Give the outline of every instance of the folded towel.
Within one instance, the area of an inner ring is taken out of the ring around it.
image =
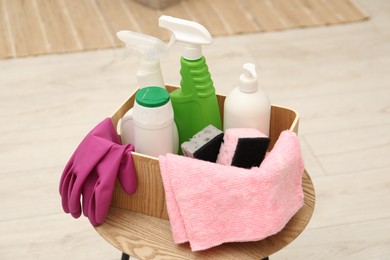
[[[279,232],[303,205],[302,176],[304,168],[300,150],[298,137],[292,131],[283,131],[271,152],[267,155],[260,167],[245,169],[232,166],[227,166],[171,154],[159,157],[160,166],[166,197],[167,207],[173,236],[175,243],[189,242],[193,251],[204,250],[226,242],[257,241]]]

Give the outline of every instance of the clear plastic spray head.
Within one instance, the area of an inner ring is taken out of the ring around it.
[[[121,41],[125,43],[127,48],[130,50],[136,51],[140,56],[141,60],[139,68],[136,74],[138,82],[139,87],[142,88],[150,86],[156,86],[160,87],[165,88],[160,66],[160,58],[164,57],[168,55],[168,46],[162,41],[157,38],[139,33],[126,30],[121,31],[117,32],[117,36]]]
[[[200,24],[195,22],[164,15],[159,18],[159,26],[166,29],[171,30],[172,34],[168,47],[170,47],[177,41],[185,43],[186,45],[184,49],[183,57],[188,60],[199,60],[202,56],[201,45],[211,44],[212,38],[210,34],[206,28]]]

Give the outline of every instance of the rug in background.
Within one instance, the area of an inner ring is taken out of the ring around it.
[[[205,26],[213,36],[218,36],[273,31],[278,30],[339,24],[360,21],[369,19],[365,13],[349,0],[228,0],[185,0],[162,10],[154,10],[131,0],[0,0],[0,58],[7,58],[46,54],[61,53],[117,47],[124,46],[115,36],[116,32],[123,29],[131,30],[148,34],[167,40],[169,36],[167,31],[158,27],[158,17],[162,15],[169,15],[198,22]]]

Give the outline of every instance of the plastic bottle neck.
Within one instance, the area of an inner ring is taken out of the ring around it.
[[[188,44],[184,47],[183,55],[183,59],[184,58],[187,60],[198,60],[203,57],[202,52],[201,46],[198,45]]]
[[[141,59],[139,69],[136,74],[138,85],[140,88],[144,88],[150,86],[155,86],[163,88],[165,88],[165,86],[162,75],[160,66],[160,62],[159,59]]]
[[[258,89],[258,82],[257,78],[252,78],[248,77],[244,74],[241,74],[240,78],[239,87],[240,91],[246,93],[253,93],[257,91]]]
[[[210,96],[215,94],[215,90],[207,64],[204,55],[200,59],[196,60],[188,60],[183,57],[181,59],[181,68],[180,73],[182,77],[181,84],[181,90],[184,95],[192,95],[196,93],[197,96],[201,98],[206,98]]]

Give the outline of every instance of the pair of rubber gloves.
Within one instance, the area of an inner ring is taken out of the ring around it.
[[[126,145],[122,145],[119,137],[110,119],[107,118],[96,126],[83,140],[73,154],[66,166],[61,177],[59,189],[62,200],[62,206],[64,211],[71,214],[75,218],[80,217],[82,213],[87,217],[93,226],[101,225],[107,216],[115,184],[117,176],[126,194],[133,194],[136,190],[136,177],[131,153],[135,148],[130,144]],[[82,197],[82,207],[81,204],[81,195]]]

